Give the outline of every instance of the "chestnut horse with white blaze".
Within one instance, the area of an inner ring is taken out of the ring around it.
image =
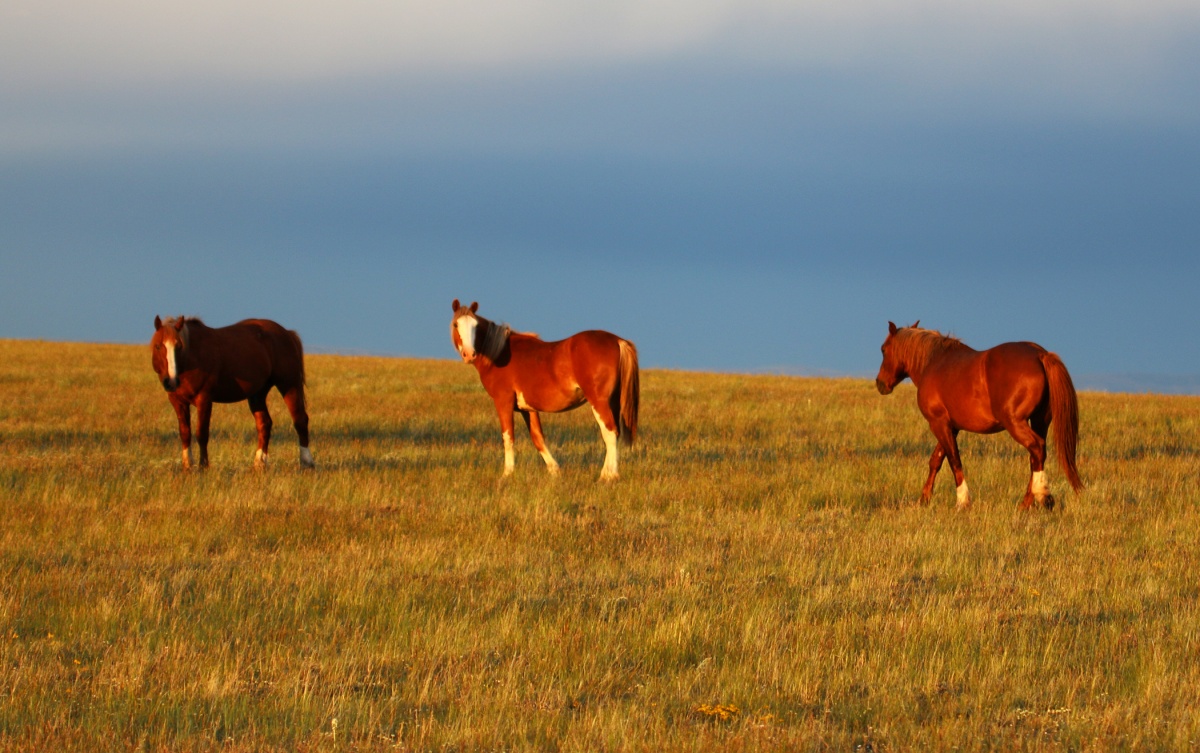
[[[314,462],[309,446],[308,418],[305,397],[305,377],[302,342],[297,334],[270,320],[251,318],[223,328],[210,328],[197,318],[185,317],[162,319],[156,316],[151,344],[153,366],[178,417],[184,469],[192,466],[190,407],[196,405],[198,418],[199,467],[208,467],[207,445],[213,403],[234,403],[246,400],[255,419],[258,433],[258,444],[253,464],[261,469],[267,461],[272,422],[267,406],[267,395],[273,387],[279,390],[292,417],[299,440],[301,467],[313,468]]]
[[[634,344],[613,334],[597,330],[581,332],[558,342],[544,342],[535,334],[513,332],[507,325],[494,323],[477,315],[478,303],[462,306],[457,298],[452,304],[451,340],[464,362],[474,364],[484,387],[493,400],[500,420],[504,447],[504,477],[511,475],[514,469],[514,411],[521,413],[534,445],[552,475],[558,474],[558,465],[545,444],[538,412],[564,412],[589,403],[607,448],[600,479],[607,482],[618,479],[618,439],[631,446],[636,434],[639,397],[639,375],[637,353]]]
[[[1028,509],[1035,501],[1049,509],[1055,505],[1045,475],[1046,441],[1050,424],[1054,421],[1057,457],[1069,482],[1077,492],[1083,489],[1075,458],[1078,433],[1078,398],[1068,371],[1058,356],[1031,342],[1011,342],[978,352],[955,338],[914,325],[900,328],[889,321],[889,333],[881,348],[883,359],[876,381],[877,390],[886,396],[906,377],[917,387],[917,403],[938,443],[929,461],[929,474],[922,491],[921,502],[929,502],[936,476],[947,456],[953,471],[959,509],[969,506],[970,498],[956,440],[959,431],[988,434],[1005,430],[1030,452],[1031,478],[1020,507]]]

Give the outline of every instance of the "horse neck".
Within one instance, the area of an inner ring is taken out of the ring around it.
[[[918,387],[931,362],[949,350],[967,347],[958,340],[933,331],[918,331],[910,334],[902,343],[902,362],[910,380]]]
[[[198,319],[185,319],[183,328],[181,332],[181,339],[183,343],[183,358],[193,366],[197,366],[199,362],[199,354],[205,350],[208,340],[208,335],[211,330]]]

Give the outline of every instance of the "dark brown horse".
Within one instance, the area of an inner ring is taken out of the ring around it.
[[[609,481],[618,479],[618,439],[631,446],[637,429],[639,394],[639,373],[636,347],[630,342],[605,331],[584,331],[558,342],[544,342],[537,335],[513,332],[507,325],[498,325],[477,315],[478,303],[463,307],[455,298],[451,326],[452,342],[464,361],[475,365],[487,393],[492,397],[501,423],[505,457],[504,477],[514,470],[513,431],[513,410],[520,412],[534,444],[551,474],[558,474],[558,465],[546,447],[538,412],[564,412],[588,403],[598,424],[607,450],[600,480]]]
[[[1078,432],[1077,392],[1060,357],[1031,342],[1006,343],[984,351],[976,351],[957,339],[914,326],[899,328],[889,321],[889,334],[882,346],[883,361],[875,383],[880,394],[889,394],[900,381],[909,377],[917,388],[917,402],[938,443],[929,461],[929,474],[922,491],[922,503],[930,500],[936,475],[948,456],[956,483],[958,508],[968,507],[970,500],[956,440],[959,431],[989,434],[1005,430],[1030,453],[1031,478],[1021,505],[1024,509],[1036,502],[1050,508],[1055,504],[1045,477],[1046,440],[1050,423],[1055,420],[1056,449],[1060,464],[1074,490],[1084,488],[1077,471],[1075,457]]]
[[[263,467],[267,459],[272,424],[267,405],[267,396],[272,387],[279,390],[291,414],[299,439],[301,467],[311,468],[315,464],[309,446],[308,418],[304,394],[305,378],[302,344],[298,335],[269,320],[249,319],[230,326],[214,329],[195,318],[169,318],[164,322],[156,316],[155,333],[151,342],[152,364],[178,417],[184,468],[192,465],[190,406],[196,405],[198,417],[199,466],[208,466],[207,446],[212,403],[233,403],[247,400],[258,429],[258,446],[254,458],[255,467]]]

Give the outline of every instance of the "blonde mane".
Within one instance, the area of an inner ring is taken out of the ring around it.
[[[188,349],[190,340],[189,333],[189,319],[185,316],[179,317],[168,317],[163,323],[163,327],[174,327],[176,322],[182,321],[183,325],[179,331],[180,340],[185,351]]]
[[[945,351],[966,346],[960,339],[932,330],[910,327],[898,329],[893,338],[894,356],[905,368],[910,373],[922,374],[932,357]]]

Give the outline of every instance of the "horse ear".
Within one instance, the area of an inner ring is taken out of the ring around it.
[[[920,323],[920,321],[918,318],[911,326],[911,328],[915,328],[914,329],[918,327]]]
[[[452,310],[457,312],[460,307],[460,303],[459,299],[455,298],[452,303]]]
[[[181,331],[183,327],[185,322],[184,320],[184,316],[181,316],[177,318],[174,324],[176,331]]]
[[[896,325],[891,321],[888,322],[889,328],[889,334],[894,335],[897,331],[898,327],[897,329]]]
[[[154,322],[155,331],[159,330],[162,326],[162,322],[160,316],[156,316]]]
[[[478,309],[478,303],[476,302],[472,302],[470,306],[470,310],[472,313],[476,313]]]

